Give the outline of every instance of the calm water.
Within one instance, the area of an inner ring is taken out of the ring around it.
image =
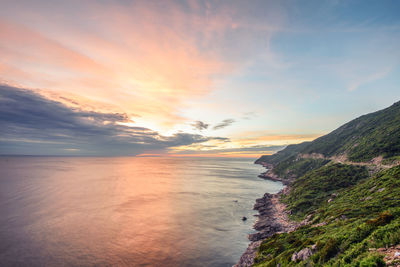
[[[255,200],[266,192],[278,192],[282,187],[280,183],[262,180],[256,177],[263,169],[258,165],[254,165],[251,159],[191,158],[70,158],[19,157],[0,157],[0,266],[7,266],[166,266],[230,266],[236,262],[248,244],[247,235],[252,232],[254,220],[252,207]],[[248,221],[242,222],[242,216],[248,217]]]

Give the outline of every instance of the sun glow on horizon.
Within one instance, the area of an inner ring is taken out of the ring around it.
[[[200,0],[178,1],[65,1],[61,4],[52,1],[4,0],[0,12],[0,100],[3,107],[5,131],[2,135],[7,153],[23,154],[35,150],[38,154],[121,155],[167,154],[186,155],[226,155],[250,157],[250,155],[272,153],[287,145],[312,140],[331,131],[354,117],[389,105],[399,98],[400,19],[389,5],[377,4],[372,7],[355,2],[346,4],[315,1],[308,6],[297,4],[287,5],[286,1],[260,1],[250,5],[243,1],[206,1]]]

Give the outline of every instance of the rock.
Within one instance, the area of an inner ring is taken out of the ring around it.
[[[331,198],[328,200],[328,204],[329,203],[334,200]]]
[[[312,225],[312,227],[318,227],[327,225],[327,223],[328,222],[324,221],[323,222]]]
[[[233,266],[238,267],[252,266],[254,263],[254,259],[256,256],[257,251],[262,241],[261,240],[259,241],[250,243],[244,254],[241,257],[236,265]]]
[[[303,261],[308,259],[313,253],[311,249],[309,248],[305,248],[301,250],[297,255],[299,259],[303,260]]]
[[[249,240],[254,242],[255,241],[261,240],[269,237],[277,233],[282,229],[281,226],[274,224],[269,226],[265,226],[262,228],[258,228],[261,230],[258,230],[259,232],[253,234],[249,234],[248,238]]]
[[[305,248],[303,249],[296,253],[296,252],[292,254],[291,260],[296,262],[297,261],[304,261],[308,259],[312,254],[313,256],[313,251],[309,248]]]
[[[387,266],[400,266],[400,254],[399,245],[395,246],[388,247],[388,246],[376,249],[376,253],[377,252],[382,256],[384,257],[384,261],[386,262]]]
[[[242,219],[242,221],[246,221],[247,219],[247,217],[243,216]]]
[[[385,188],[381,188],[376,191],[381,192],[385,190]]]
[[[258,211],[257,220],[253,227],[257,232],[248,236],[248,238],[251,242],[246,251],[235,266],[237,267],[252,266],[257,253],[258,248],[263,240],[275,234],[291,231],[295,230],[299,223],[290,222],[287,217],[287,212],[284,204],[280,203],[280,197],[284,192],[289,192],[289,190],[282,190],[276,194],[265,193],[264,196],[256,200],[253,208]]]
[[[292,254],[291,261],[292,261],[296,262],[297,260],[297,252],[296,252]]]

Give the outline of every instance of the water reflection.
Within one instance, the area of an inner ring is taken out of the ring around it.
[[[262,170],[248,159],[124,158],[0,158],[0,213],[0,262],[7,265],[78,265],[82,266],[105,265],[136,266],[230,266],[238,259],[248,243],[246,235],[252,231],[251,226],[254,221],[252,207],[255,198],[266,192],[276,192],[281,188],[281,184],[260,180],[255,176]],[[242,215],[251,218],[246,222],[241,221]]]

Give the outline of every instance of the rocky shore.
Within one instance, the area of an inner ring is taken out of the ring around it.
[[[280,232],[289,232],[295,230],[298,224],[289,220],[285,205],[279,201],[281,194],[286,193],[289,189],[288,185],[282,190],[276,194],[265,193],[263,197],[256,200],[254,207],[259,213],[257,220],[253,228],[259,232],[252,234],[248,237],[251,242],[247,249],[241,257],[238,263],[233,266],[238,267],[253,266],[258,248],[264,239]],[[259,178],[270,179],[276,181],[287,182],[273,174],[270,170],[273,167],[266,164],[261,164],[265,167],[269,169],[266,173],[260,175]]]
[[[277,175],[272,171],[273,167],[273,165],[268,163],[262,162],[256,164],[260,164],[267,169],[267,171],[262,173],[259,175],[258,176],[259,178],[266,179],[274,181],[279,181],[283,183],[284,185],[288,185],[290,182],[290,180],[282,178]]]

